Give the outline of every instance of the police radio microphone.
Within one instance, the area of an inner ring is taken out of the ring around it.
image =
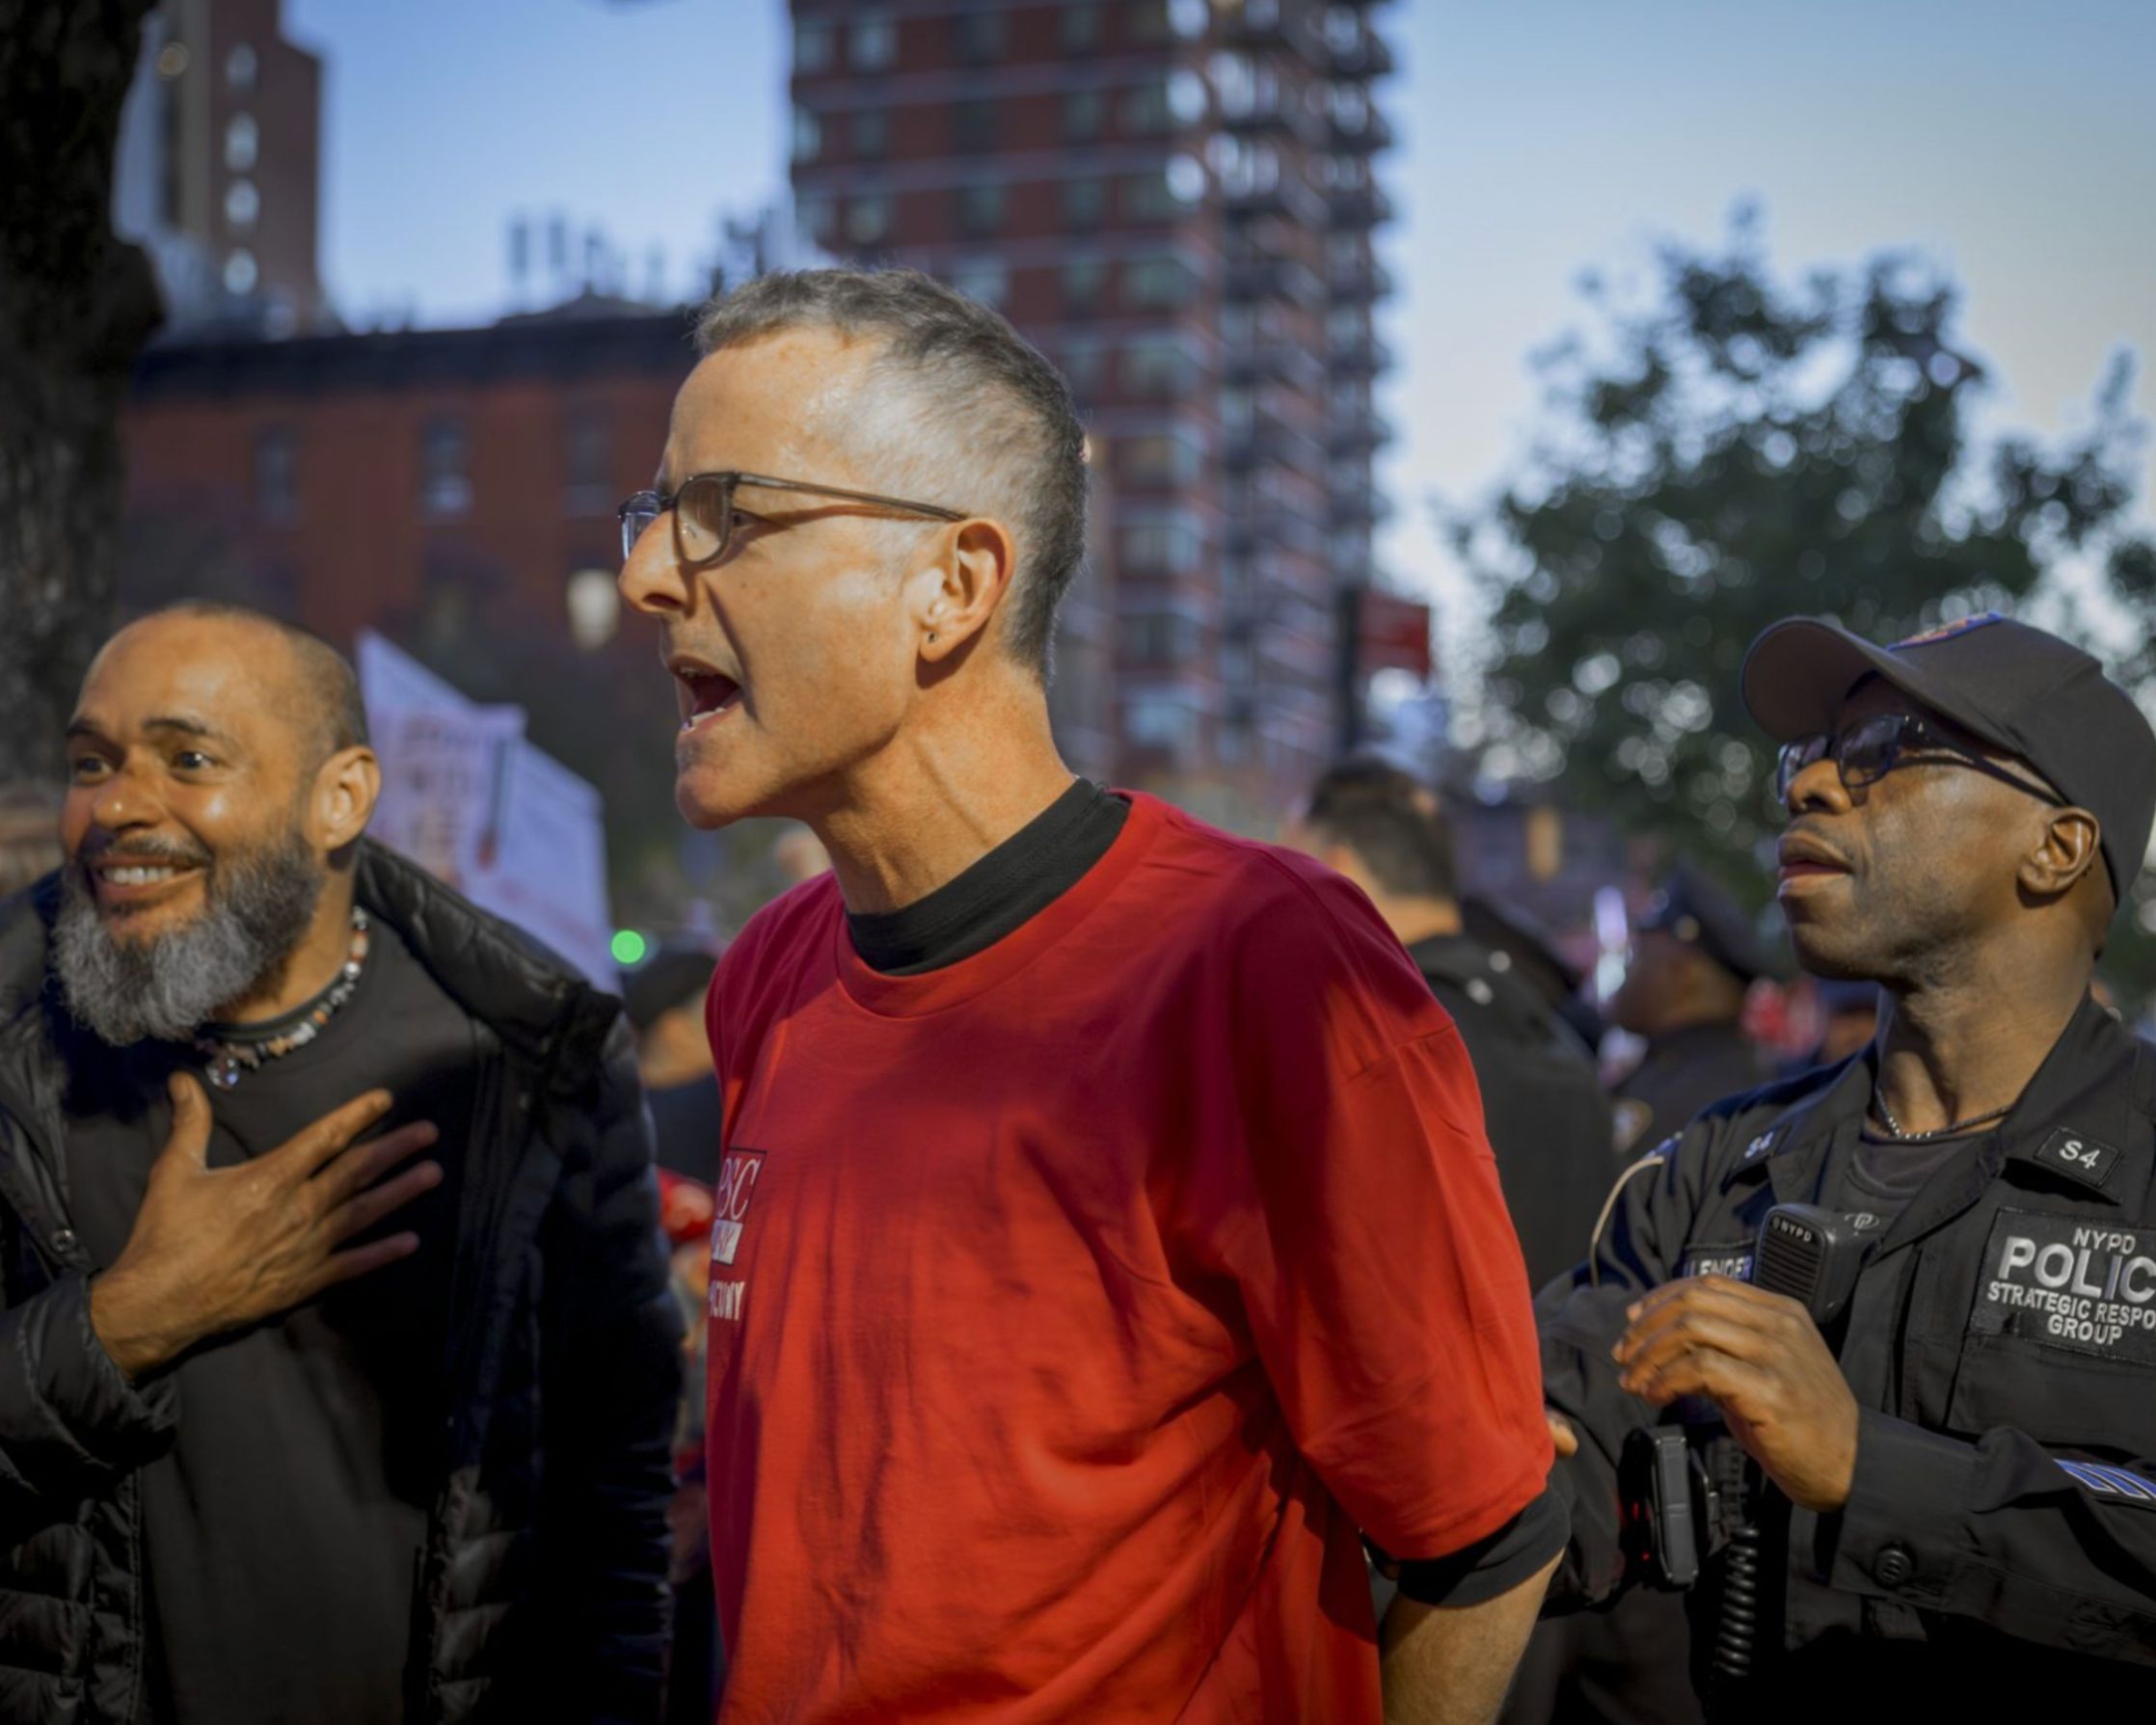
[[[1758,1287],[1792,1298],[1803,1305],[1822,1333],[1842,1315],[1853,1292],[1869,1245],[1851,1218],[1815,1205],[1788,1203],[1767,1210],[1757,1236],[1749,1280]]]

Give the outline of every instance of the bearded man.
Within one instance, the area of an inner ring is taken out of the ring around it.
[[[454,1718],[646,1719],[656,1716],[665,1629],[667,1448],[679,1375],[633,1052],[618,1008],[527,940],[363,837],[381,781],[351,668],[323,642],[253,612],[196,604],[125,628],[94,661],[68,733],[63,869],[0,910],[0,1716],[19,1721],[351,1721]]]

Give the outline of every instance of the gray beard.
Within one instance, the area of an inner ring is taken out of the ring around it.
[[[63,901],[53,930],[51,958],[71,1014],[108,1044],[121,1048],[144,1040],[187,1041],[223,1008],[246,996],[295,950],[311,923],[324,884],[317,858],[297,834],[290,834],[252,854],[209,863],[203,909],[183,925],[145,940],[116,937],[97,909],[86,869],[72,860],[62,872]]]

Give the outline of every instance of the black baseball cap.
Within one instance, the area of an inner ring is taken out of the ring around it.
[[[1681,861],[1676,865],[1634,926],[1639,932],[1662,931],[1692,947],[1748,984],[1770,970],[1752,923],[1731,895],[1689,863]]]
[[[2094,815],[2102,831],[2102,853],[2116,902],[2121,904],[2145,857],[2156,808],[2156,733],[2132,698],[2106,676],[2099,660],[2056,635],[1995,612],[1984,611],[1881,648],[1821,618],[1793,618],[1772,625],[1754,641],[1741,670],[1741,697],[1756,721],[1776,741],[1787,742],[1835,730],[1843,703],[1859,683],[1873,675],[1998,749],[2022,760],[2071,803]]]

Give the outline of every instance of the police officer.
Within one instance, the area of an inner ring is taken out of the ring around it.
[[[1337,764],[1320,778],[1286,839],[1362,887],[1455,1021],[1474,1069],[1501,1185],[1535,1286],[1579,1260],[1608,1184],[1609,1112],[1591,1062],[1581,1044],[1520,973],[1510,955],[1488,949],[1464,931],[1450,834],[1434,794],[1408,773],[1381,760],[1364,758]]]
[[[1632,958],[1610,1009],[1617,1026],[1648,1040],[1641,1063],[1616,1087],[1616,1148],[1622,1154],[1652,1145],[1716,1099],[1756,1088],[1768,1074],[1740,1022],[1748,985],[1768,969],[1750,921],[1726,892],[1690,864],[1680,861],[1634,929]]]
[[[1603,1600],[1655,1567],[1618,1537],[1622,1504],[1653,1501],[1618,1466],[1627,1448],[1677,1428],[1699,1461],[1684,1497],[1706,1523],[1694,1638],[1718,1712],[1755,1721],[1858,1710],[1900,1681],[1944,1717],[1990,1720],[2037,1696],[2049,1712],[2099,1719],[2146,1706],[2156,1644],[2156,1056],[2090,999],[2091,967],[2146,850],[2156,800],[2156,734],[2092,658],[2036,629],[1988,614],[1882,650],[1819,620],[1776,624],[1753,646],[1741,683],[1752,714],[1783,746],[1779,894],[1802,964],[1817,975],[1876,980],[1885,994],[1874,1043],[1844,1063],[1716,1106],[1654,1149],[1626,1178],[1589,1261],[1541,1295],[1547,1395],[1578,1447],[1558,1469],[1576,1503],[1561,1597]],[[1749,1280],[1762,1217],[1784,1204],[1818,1205],[1858,1253],[1811,1261],[1861,1262],[1844,1314],[1821,1327],[1805,1303]]]

